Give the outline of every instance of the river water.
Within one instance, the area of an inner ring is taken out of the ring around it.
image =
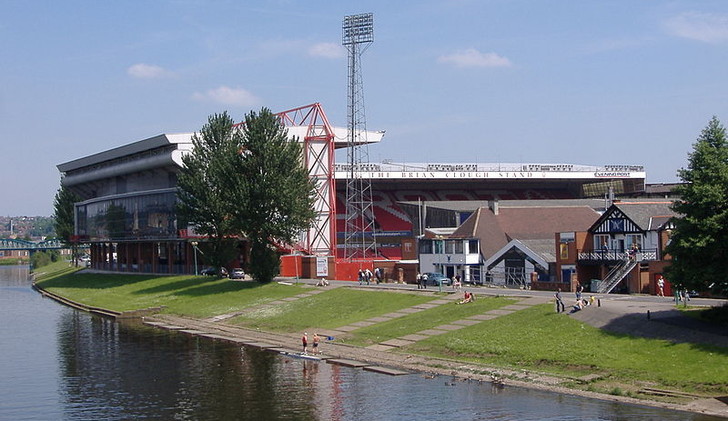
[[[41,296],[31,288],[27,266],[0,266],[0,420],[118,420],[141,419],[168,420],[548,420],[719,420],[712,417],[639,406],[620,404],[513,387],[497,388],[488,383],[461,381],[442,376],[429,379],[417,374],[394,377],[351,368],[281,356],[273,353],[128,323],[120,323],[67,308]]]

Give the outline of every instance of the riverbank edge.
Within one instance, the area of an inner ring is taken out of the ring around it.
[[[728,406],[715,398],[694,399],[686,405],[655,401],[569,388],[560,384],[566,381],[579,380],[530,371],[507,369],[457,360],[409,354],[395,353],[364,348],[351,345],[332,342],[327,342],[321,346],[326,357],[349,359],[369,364],[385,366],[420,374],[426,377],[437,375],[451,376],[461,381],[491,382],[494,387],[514,386],[607,401],[653,407],[720,417],[728,419]],[[158,313],[164,308],[160,307],[121,312],[85,305],[49,291],[40,286],[34,281],[31,286],[42,295],[70,307],[93,314],[125,321],[137,320],[148,326],[174,331],[198,337],[210,339],[210,335],[214,335],[216,340],[222,340],[246,346],[244,342],[264,342],[275,348],[283,348],[295,353],[298,348],[299,335],[269,332],[195,318]]]

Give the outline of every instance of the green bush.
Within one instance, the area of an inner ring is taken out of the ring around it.
[[[49,265],[51,263],[59,261],[59,253],[54,250],[52,251],[42,251],[36,252],[31,255],[30,261],[32,268],[38,268]]]

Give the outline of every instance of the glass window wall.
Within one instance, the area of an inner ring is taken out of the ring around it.
[[[76,212],[78,235],[93,241],[118,240],[158,239],[177,238],[176,215],[176,195],[174,191],[164,192],[115,198],[77,205]]]

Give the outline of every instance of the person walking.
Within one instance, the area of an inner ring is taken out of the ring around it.
[[[562,299],[561,294],[561,288],[558,288],[557,292],[554,294],[556,301],[556,313],[560,313],[565,311],[565,305]]]

